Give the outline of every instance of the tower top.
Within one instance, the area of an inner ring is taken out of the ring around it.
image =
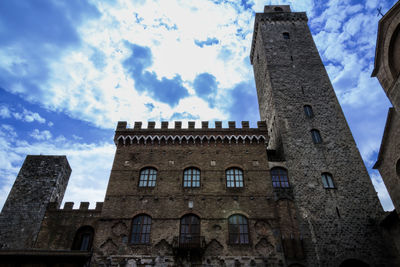
[[[268,5],[264,6],[264,13],[268,13],[285,12],[291,12],[290,6],[288,5]]]

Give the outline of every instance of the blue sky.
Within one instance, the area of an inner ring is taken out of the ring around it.
[[[0,208],[4,202],[26,154],[62,154],[67,156],[73,170],[64,201],[90,201],[93,208],[96,201],[103,201],[115,149],[112,139],[117,120],[125,120],[131,123],[135,121],[154,121],[160,127],[160,121],[189,120],[204,121],[227,120],[248,120],[253,128],[259,119],[253,71],[249,58],[255,12],[262,12],[265,4],[290,4],[293,11],[306,11],[313,36],[366,165],[384,208],[390,211],[393,207],[378,173],[371,169],[377,157],[389,103],[376,79],[370,77],[373,67],[379,7],[384,13],[397,1],[393,0],[331,0],[327,1],[299,0],[285,1],[235,0],[171,1],[123,0],[95,1],[67,0],[53,1],[3,0],[0,6]]]

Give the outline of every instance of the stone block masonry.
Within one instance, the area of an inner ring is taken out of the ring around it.
[[[64,195],[68,182],[71,173],[71,169],[65,156],[60,156],[28,155],[25,160],[2,210],[0,217],[0,247],[10,249],[33,248],[49,202],[55,202],[57,207],[59,207]]]

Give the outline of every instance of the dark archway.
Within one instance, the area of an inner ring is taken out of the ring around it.
[[[355,259],[348,259],[344,261],[340,264],[340,266],[338,267],[369,267],[369,265],[359,260]]]

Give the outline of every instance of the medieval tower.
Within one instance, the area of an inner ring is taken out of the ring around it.
[[[371,264],[379,260],[384,254],[384,246],[378,234],[377,225],[382,210],[375,191],[339,104],[308,27],[306,13],[291,12],[289,6],[266,6],[263,13],[256,14],[251,53],[251,60],[254,70],[261,119],[267,122],[270,139],[269,146],[270,154],[275,156],[269,159],[271,164],[276,160],[283,162],[288,170],[302,233],[307,236],[304,240],[308,266],[339,266],[337,260],[352,255]]]
[[[59,207],[71,171],[65,157],[28,156],[19,174],[1,215],[0,250],[0,266],[66,266],[284,266],[298,267],[398,266],[393,244],[382,236],[379,222],[383,215],[383,211],[312,38],[304,12],[291,12],[290,6],[266,6],[263,13],[256,13],[250,58],[254,71],[261,119],[255,128],[251,128],[246,120],[237,127],[235,121],[230,121],[225,129],[219,120],[212,125],[204,120],[198,128],[192,120],[185,126],[177,120],[171,128],[168,122],[162,122],[159,129],[154,122],[148,122],[147,128],[137,121],[131,129],[126,122],[118,122],[114,138],[116,151],[104,202],[98,203],[95,209],[88,209],[88,202],[83,202],[78,209],[73,209],[73,203],[66,202],[63,208]]]

